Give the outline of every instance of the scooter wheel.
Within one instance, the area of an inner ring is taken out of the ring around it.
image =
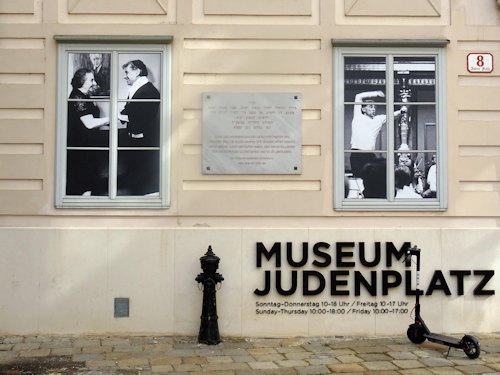
[[[475,337],[467,335],[465,335],[462,340],[462,342],[464,349],[463,349],[466,355],[471,359],[475,359],[479,357],[480,353],[480,345],[478,341]]]
[[[419,344],[424,342],[426,338],[424,336],[424,332],[423,328],[419,325],[414,323],[410,325],[407,331],[407,336],[412,343],[414,343]]]

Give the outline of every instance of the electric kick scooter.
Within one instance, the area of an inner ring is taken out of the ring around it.
[[[469,335],[464,335],[460,340],[453,337],[432,333],[426,325],[420,314],[420,305],[419,301],[420,289],[420,249],[416,247],[416,246],[407,250],[405,260],[406,265],[411,265],[411,256],[416,256],[416,298],[414,323],[410,324],[407,332],[407,336],[411,342],[419,344],[424,342],[426,339],[432,342],[438,343],[449,347],[448,354],[452,347],[462,349],[469,358],[472,359],[478,358],[480,354],[480,343],[476,337]]]

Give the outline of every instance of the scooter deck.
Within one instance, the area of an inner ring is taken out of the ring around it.
[[[445,345],[459,348],[461,347],[460,342],[462,340],[452,337],[438,334],[430,333],[428,334],[424,334],[424,337],[428,339],[429,341],[434,342]]]

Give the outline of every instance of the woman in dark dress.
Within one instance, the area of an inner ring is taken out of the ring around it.
[[[93,72],[89,69],[83,68],[76,71],[71,82],[73,89],[70,94],[68,104],[67,147],[72,148],[78,148],[85,147],[85,150],[75,149],[69,149],[67,153],[67,179],[66,194],[71,195],[107,195],[108,186],[108,151],[87,149],[91,147],[108,147],[109,131],[98,129],[109,125],[109,117],[100,117],[100,110],[89,96],[89,92],[96,84]]]
[[[76,71],[71,82],[73,89],[70,94],[69,99],[73,99],[68,102],[68,147],[75,147],[89,146],[98,147],[108,146],[107,137],[108,133],[98,129],[101,127],[109,124],[109,117],[100,117],[100,110],[91,99],[88,92],[97,85],[93,73],[90,69],[83,68]],[[72,101],[79,99],[83,101]]]

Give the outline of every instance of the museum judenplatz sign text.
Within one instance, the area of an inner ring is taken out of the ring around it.
[[[363,314],[405,314],[409,312],[409,299],[391,298],[391,294],[396,295],[396,290],[404,290],[404,296],[416,296],[415,283],[415,275],[410,266],[404,263],[406,251],[412,246],[410,241],[399,245],[389,242],[366,243],[362,242],[303,242],[299,244],[290,242],[261,243],[256,242],[256,268],[262,271],[262,282],[253,290],[254,295],[267,300],[256,300],[255,313],[259,315],[335,314],[340,315]],[[430,295],[438,293],[448,296],[459,296],[467,294],[463,285],[473,283],[471,293],[475,296],[488,296],[496,294],[490,283],[495,274],[495,270],[475,269],[455,269],[447,271],[431,270],[431,278],[420,283],[421,294]],[[301,297],[299,301],[291,301],[289,297]]]

